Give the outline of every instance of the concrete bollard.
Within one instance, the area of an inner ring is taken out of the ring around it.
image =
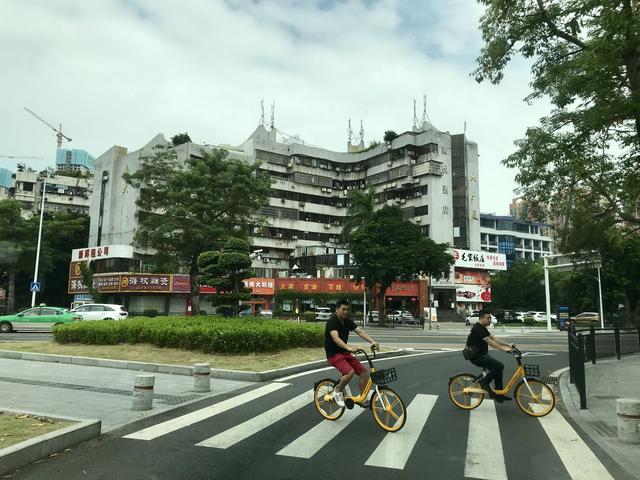
[[[136,375],[133,392],[132,410],[148,410],[152,409],[155,377],[154,375]]]
[[[211,392],[210,383],[210,363],[199,363],[194,365],[193,370],[193,375],[194,379],[193,386],[193,391],[198,392]]]
[[[640,399],[622,398],[616,400],[616,407],[618,434],[618,438],[621,442],[635,444],[640,444]]]

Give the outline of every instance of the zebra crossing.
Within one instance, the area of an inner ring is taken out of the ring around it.
[[[126,439],[151,442],[164,436],[243,406],[247,408],[256,399],[268,399],[274,395],[278,396],[275,406],[259,413],[251,412],[248,417],[210,437],[192,442],[194,447],[221,450],[229,449],[261,432],[266,432],[280,422],[298,422],[302,417],[313,425],[302,433],[285,439],[286,445],[281,448],[274,448],[273,455],[279,458],[313,459],[320,458],[332,449],[327,446],[340,435],[345,435],[364,414],[370,417],[370,412],[357,407],[347,411],[336,422],[321,419],[312,405],[313,393],[310,389],[291,395],[289,383],[273,382],[215,404],[125,435]],[[412,399],[407,398],[407,422],[400,432],[386,433],[372,450],[364,453],[364,466],[403,471],[412,459],[412,453],[418,449],[422,433],[428,430],[434,409],[444,401],[449,412],[456,412],[469,419],[465,451],[460,454],[464,457],[464,478],[491,480],[505,480],[509,478],[503,445],[506,440],[501,435],[499,416],[493,401],[486,401],[470,412],[450,410],[449,399],[445,396],[417,393]],[[560,459],[568,479],[613,479],[606,469],[561,414],[555,410],[548,415],[540,418],[523,417],[527,424],[539,422],[540,435],[545,435]],[[368,426],[378,436],[382,435],[372,418],[367,418]],[[287,400],[279,401],[284,396]]]

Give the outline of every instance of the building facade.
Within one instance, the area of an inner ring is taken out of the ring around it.
[[[480,231],[481,235],[481,247],[483,251],[505,254],[508,268],[513,262],[524,259],[537,260],[554,252],[554,244],[550,225],[545,223],[525,221],[511,216],[499,216],[491,214],[481,214]]]
[[[58,149],[56,153],[56,169],[58,170],[86,172],[92,173],[94,169],[95,158],[85,150],[79,149]]]
[[[85,178],[55,175],[46,180],[46,200],[44,206],[45,211],[54,212],[88,213],[93,184],[92,177]],[[9,191],[9,197],[19,201],[23,204],[26,211],[40,211],[44,182],[44,178],[40,173],[33,171],[19,171],[12,175],[12,186]]]

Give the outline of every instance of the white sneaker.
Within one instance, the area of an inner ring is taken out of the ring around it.
[[[345,406],[344,397],[342,392],[338,390],[334,389],[332,395],[333,399],[338,406],[342,408],[346,407]]]

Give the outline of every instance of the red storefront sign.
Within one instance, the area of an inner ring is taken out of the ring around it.
[[[364,283],[356,283],[346,279],[318,278],[290,278],[280,279],[275,279],[275,287],[277,291],[286,290],[290,290],[314,293],[359,293],[364,291]]]
[[[393,282],[386,292],[386,296],[394,297],[399,296],[404,296],[419,297],[419,284],[416,282]]]
[[[250,278],[243,280],[245,287],[252,289],[252,294],[257,295],[273,295],[275,290],[275,279],[259,278]]]
[[[490,275],[488,271],[471,270],[455,268],[455,278],[454,283],[457,284],[490,285]]]
[[[121,275],[120,288],[120,292],[145,292],[168,293],[171,291],[171,275],[167,274],[131,274],[129,275]]]

